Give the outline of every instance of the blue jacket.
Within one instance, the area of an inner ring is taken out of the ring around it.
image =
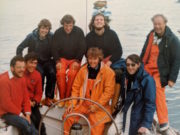
[[[126,72],[128,71],[124,70],[124,72],[121,84],[121,95],[123,106],[123,127],[125,128],[126,115],[129,108],[132,102],[134,102],[133,106],[132,107],[130,123],[129,135],[136,135],[139,128],[142,127],[151,128],[153,120],[153,116],[155,111],[156,105],[155,106],[156,92],[155,82],[154,80],[144,69],[141,65],[137,73],[136,74],[133,82],[130,89],[128,90],[125,89],[126,85],[125,80],[126,82],[127,77]],[[125,91],[126,93],[126,99],[125,96]]]
[[[51,60],[52,55],[51,53],[52,41],[52,37],[53,35],[50,31],[47,35],[45,39],[41,40],[39,38],[38,29],[34,29],[32,33],[28,34],[27,36],[17,48],[16,53],[18,55],[22,55],[23,50],[27,47],[28,48],[28,52],[35,52],[38,56],[38,62],[45,62]]]

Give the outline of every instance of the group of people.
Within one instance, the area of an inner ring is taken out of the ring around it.
[[[156,109],[160,127],[161,134],[170,135],[169,126],[168,114],[165,95],[165,86],[169,85],[171,88],[175,83],[179,72],[180,64],[180,42],[167,25],[167,20],[164,15],[160,14],[153,16],[152,20],[154,28],[149,34],[140,55],[134,54],[129,55],[125,60],[121,58],[123,52],[122,47],[116,32],[112,30],[106,22],[103,14],[99,13],[92,17],[89,27],[90,31],[85,37],[83,31],[77,26],[75,26],[75,19],[70,15],[65,15],[60,22],[62,26],[56,30],[54,34],[50,33],[51,28],[51,24],[49,20],[45,19],[41,20],[36,29],[26,37],[24,41],[17,47],[16,56],[11,59],[10,66],[10,70],[4,73],[0,74],[0,116],[7,124],[15,126],[25,135],[36,135],[39,125],[41,117],[39,106],[40,102],[45,105],[49,106],[53,103],[57,101],[54,97],[54,92],[56,84],[59,90],[59,95],[60,99],[71,97],[81,97],[90,99],[100,104],[110,113],[114,116],[117,125],[119,133],[126,135],[135,135],[138,133],[148,133],[152,126],[153,118]],[[80,113],[86,115],[92,127],[91,132],[92,135],[103,135],[106,123],[111,121],[108,115],[96,105],[86,101],[81,101],[73,100],[73,102],[59,102],[58,107],[67,107],[62,119],[71,113]],[[79,121],[80,117],[69,117],[64,124],[64,134],[68,135],[70,131],[72,124]],[[108,131],[108,135],[115,135],[116,130],[112,124]],[[41,135],[46,135],[45,124],[41,125]],[[45,86],[45,99],[41,101],[43,90]],[[28,53],[23,57],[23,50],[28,47]],[[82,56],[86,56],[86,63],[82,65]]]

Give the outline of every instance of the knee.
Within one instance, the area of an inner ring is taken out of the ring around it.
[[[66,76],[66,72],[64,71],[57,71],[56,75],[56,79],[57,78],[65,77]]]
[[[70,73],[66,76],[69,78],[73,78],[77,75],[74,73]]]
[[[32,132],[32,127],[30,125],[26,127],[25,130],[25,131],[27,135],[31,135],[33,131]]]
[[[25,124],[23,129],[21,130],[25,130],[23,132],[27,135],[36,135],[38,132],[33,125],[34,124],[28,124],[30,123],[26,124]]]
[[[78,71],[79,70],[70,69],[67,75],[69,79],[69,77],[75,77]]]

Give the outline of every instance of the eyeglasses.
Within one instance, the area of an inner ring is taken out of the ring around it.
[[[135,67],[136,64],[134,63],[126,63],[127,68],[128,67],[132,66],[130,67]]]

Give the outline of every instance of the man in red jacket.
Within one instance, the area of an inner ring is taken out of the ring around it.
[[[29,96],[30,100],[32,113],[31,114],[31,119],[37,130],[39,129],[40,119],[41,121],[41,115],[39,109],[39,104],[41,100],[42,96],[42,79],[40,74],[36,69],[38,61],[38,56],[34,53],[30,53],[26,55],[25,54],[24,60],[25,58],[26,68],[25,74],[24,76],[26,80],[28,92],[29,92]],[[42,123],[41,130],[41,135],[46,135],[46,130],[44,124],[45,123]]]
[[[21,131],[23,135],[37,135],[38,133],[37,131],[31,123],[30,117],[31,113],[31,111],[28,93],[26,84],[25,80],[23,76],[24,75],[25,67],[24,59],[20,56],[17,56],[13,57],[10,63],[10,71],[8,71],[2,74],[0,74],[0,117],[5,120],[5,122],[9,125],[15,126],[16,127]]]

